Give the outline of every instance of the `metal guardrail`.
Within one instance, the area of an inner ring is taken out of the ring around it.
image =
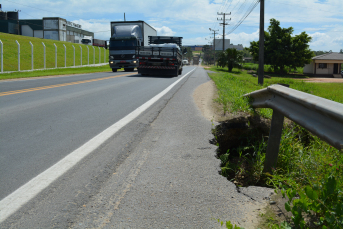
[[[272,167],[276,166],[282,131],[283,126],[284,116],[295,122],[337,149],[343,151],[343,104],[326,99],[279,85],[271,85],[269,87],[246,94],[245,97],[249,97],[253,99],[251,103],[252,107],[257,108],[269,108],[273,109],[273,114],[266,155],[264,170],[266,172],[271,172]]]

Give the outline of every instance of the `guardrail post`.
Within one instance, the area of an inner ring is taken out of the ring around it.
[[[54,42],[55,50],[55,68],[57,68],[57,47]]]
[[[101,60],[100,56],[101,52],[100,47],[98,47],[99,51],[99,65],[101,63],[100,60]]]
[[[93,48],[93,64],[95,64],[95,50],[94,46],[92,46]]]
[[[65,68],[66,66],[66,48],[65,44],[63,44],[65,53],[64,58],[65,56],[64,60],[65,58]]]
[[[104,63],[106,63],[106,51],[104,47],[103,46],[104,52]]]
[[[34,69],[33,64],[33,57],[34,59],[33,54],[33,45],[30,40],[29,42],[31,46],[31,69],[33,70]]]
[[[80,57],[81,61],[81,67],[82,65],[82,49],[81,45],[79,46],[81,50],[81,59]]]
[[[88,53],[87,58],[88,56],[87,61],[88,59],[87,65],[89,65],[89,47],[87,45],[87,55]]]
[[[1,40],[0,39],[0,43],[1,49],[0,47],[1,57],[0,56],[1,59],[1,72],[3,72],[3,44]]]
[[[16,41],[18,48],[18,71],[20,71],[20,45],[18,41],[16,39]]]
[[[44,43],[42,42],[43,47],[44,51],[44,55],[43,53],[44,57],[43,56],[44,59],[44,70],[46,67],[46,47]]]
[[[270,131],[268,141],[266,152],[264,167],[264,172],[267,172],[272,173],[272,168],[276,166],[277,162],[279,149],[281,138],[283,126],[284,119],[284,115],[276,110],[274,108],[273,112]]]
[[[75,68],[75,48],[72,44],[74,56],[73,60],[73,64]]]

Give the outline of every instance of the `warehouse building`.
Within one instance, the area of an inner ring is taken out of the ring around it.
[[[40,38],[71,42],[74,43],[81,43],[81,39],[87,36],[94,38],[94,33],[81,29],[81,25],[70,22],[65,19],[57,17],[45,17],[42,19],[23,19],[19,20],[19,15],[17,11],[10,12],[6,12],[0,11],[0,32]]]
[[[230,43],[230,39],[225,39],[224,44],[224,50],[225,50],[229,48],[234,48],[239,51],[242,51],[244,48],[242,44],[234,45]],[[215,39],[215,49],[216,51],[221,50],[223,50],[223,39]],[[213,41],[214,43],[214,40]]]

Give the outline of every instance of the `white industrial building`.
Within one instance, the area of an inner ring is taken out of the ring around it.
[[[239,51],[242,51],[244,48],[242,44],[234,45],[230,43],[230,39],[225,39],[224,42],[224,50],[228,49],[229,48],[234,48]],[[215,39],[214,41],[213,39],[213,44],[216,44],[214,45],[215,47],[216,52],[218,50],[223,50],[223,39]]]

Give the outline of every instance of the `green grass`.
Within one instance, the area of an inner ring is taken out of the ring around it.
[[[292,223],[297,226],[310,227],[309,221],[322,226],[317,228],[325,228],[324,224],[330,228],[342,228],[343,220],[343,154],[298,125],[292,124],[284,128],[282,136],[277,164],[272,175],[262,174],[267,142],[265,138],[254,142],[249,141],[249,145],[241,145],[238,149],[238,156],[232,157],[229,150],[219,155],[222,165],[222,176],[234,172],[235,177],[255,177],[259,185],[271,186],[282,192],[283,195],[288,196],[290,200],[286,208],[293,213]],[[338,102],[343,104],[343,84],[335,83],[308,83],[298,79],[293,79],[291,75],[280,76],[264,80],[264,86],[258,85],[258,79],[243,71],[235,69],[232,73],[228,73],[226,68],[211,67],[211,70],[218,73],[209,74],[217,87],[219,96],[217,100],[223,107],[224,112],[244,112],[252,114],[256,113],[261,116],[271,118],[272,109],[259,109],[253,110],[250,106],[248,100],[241,95],[278,83],[289,84],[291,88]],[[270,225],[270,228],[280,228],[276,225]],[[303,218],[306,214],[307,218]]]
[[[236,69],[234,69],[232,73],[228,73],[227,68],[219,68],[212,66],[209,70],[219,72],[215,74],[210,74],[218,89],[219,96],[217,101],[223,106],[224,112],[228,112],[243,111],[247,112],[251,110],[248,100],[242,96],[247,93],[264,88],[273,84],[281,83],[290,85],[290,88],[305,92],[341,103],[343,103],[343,84],[333,83],[311,83],[305,82],[300,79],[294,79],[292,75],[280,76],[276,75],[272,75],[272,79],[264,78],[264,86],[258,85],[258,79],[243,71]],[[270,109],[260,109],[261,114],[267,117],[271,117],[271,113]]]
[[[250,63],[246,63],[244,64],[243,65],[243,69],[248,70],[253,70],[257,71],[259,66],[258,64]],[[303,67],[298,67],[295,69],[286,68],[286,71],[289,73],[294,73],[303,74]],[[274,71],[271,65],[264,65],[264,71],[269,74],[270,73],[274,73]]]
[[[99,72],[110,72],[112,71],[107,64],[103,66],[91,67],[70,68],[51,69],[45,70],[38,70],[27,72],[18,72],[6,73],[0,74],[0,80],[10,79],[21,78],[37,77],[44,76],[62,75],[79,74],[83,74]]]
[[[93,59],[95,56],[95,64],[99,63],[99,48],[95,46],[95,53],[93,56],[93,50],[92,46],[76,44],[68,42],[57,41],[48,39],[43,39],[10,34],[4,33],[0,33],[0,39],[3,44],[3,55],[4,59],[3,63],[4,71],[18,71],[18,50],[16,40],[20,43],[20,70],[31,70],[31,46],[29,42],[31,41],[34,47],[34,69],[44,69],[44,51],[42,42],[44,42],[46,49],[46,68],[55,68],[55,43],[57,47],[57,67],[65,67],[64,54],[64,48],[63,43],[66,47],[67,51],[67,58],[66,63],[67,67],[74,65],[74,53],[72,45],[75,47],[75,66],[81,65],[81,47],[82,49],[82,65],[87,65],[88,61],[87,56],[87,46],[89,49],[89,63],[93,65]],[[100,52],[101,63],[108,62],[109,55],[107,49],[105,55],[106,61],[104,61],[104,49],[100,48]]]

